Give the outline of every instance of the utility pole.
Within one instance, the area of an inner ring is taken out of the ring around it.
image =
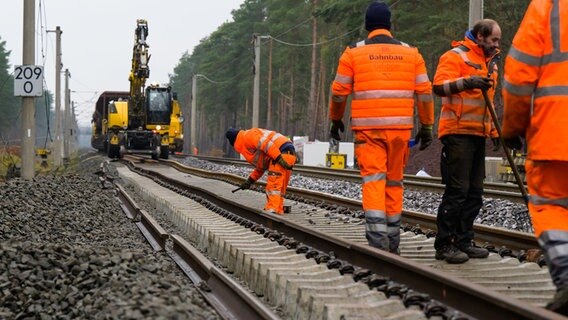
[[[272,119],[272,94],[271,96],[272,88],[272,55],[273,43],[272,39],[270,39],[269,46],[268,69],[267,93],[267,111],[266,124],[266,128],[273,128]]]
[[[254,74],[253,102],[252,119],[252,127],[254,128],[259,126],[259,98],[260,76],[260,40],[270,38],[269,36],[259,36],[257,33],[253,34],[254,44],[255,51],[254,52],[255,57]]]
[[[78,126],[75,113],[75,102],[71,100],[70,124],[70,130],[69,128],[70,136],[70,154],[74,154],[77,150],[78,138]]]
[[[483,10],[484,5],[483,0],[469,0],[469,25],[468,29],[471,30],[474,24],[478,21],[483,19]]]
[[[252,127],[254,128],[258,127],[259,121],[259,97],[260,75],[260,38],[257,33],[253,35],[254,41],[254,55],[255,59],[254,70],[253,98],[252,123]]]
[[[60,128],[61,118],[60,112],[61,106],[61,101],[60,94],[61,88],[60,77],[62,64],[61,61],[61,37],[62,31],[58,25],[55,30],[47,31],[48,32],[56,32],[56,47],[55,84],[55,136],[53,155],[53,164],[54,170],[61,166],[62,159],[61,158],[61,139],[60,135],[61,127]]]
[[[317,64],[317,17],[313,15],[312,20],[312,45],[310,85],[310,91],[308,105],[307,110],[306,133],[310,139],[315,139],[316,134],[317,114],[316,100],[317,88],[316,90],[317,70],[316,66]],[[318,4],[318,0],[312,0],[313,9],[315,13]]]
[[[70,136],[71,136],[70,132],[71,128],[70,119],[70,99],[69,80],[70,74],[68,69],[65,69],[65,90],[64,117],[63,126],[64,132],[63,148],[64,152],[64,162],[68,161],[70,156]]]
[[[35,97],[22,97],[22,129],[21,172],[21,177],[28,180],[34,179],[35,171],[34,165],[35,161]],[[23,25],[23,65],[35,65],[35,0],[24,0]]]
[[[197,139],[196,138],[196,132],[197,132],[196,128],[197,118],[196,110],[197,90],[197,78],[202,75],[198,74],[194,74],[192,78],[192,91],[191,108],[190,117],[191,115],[190,132],[190,147],[189,154],[194,155],[194,151],[196,146]]]

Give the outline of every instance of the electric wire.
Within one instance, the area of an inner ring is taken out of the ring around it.
[[[329,42],[333,42],[341,38],[343,38],[359,30],[360,28],[361,27],[357,27],[350,31],[331,39],[320,42],[314,43],[307,43],[303,44],[291,43],[281,40],[278,39],[269,35],[269,37],[279,43],[290,46],[302,47],[309,46],[318,46],[329,43]]]

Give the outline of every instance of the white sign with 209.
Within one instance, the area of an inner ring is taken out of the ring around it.
[[[14,95],[17,96],[29,97],[34,96],[43,96],[43,66],[33,65],[21,65],[19,66],[15,66],[14,73]]]

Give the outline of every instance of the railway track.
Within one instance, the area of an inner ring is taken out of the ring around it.
[[[195,284],[196,288],[223,319],[279,319],[279,317],[255,296],[218,268],[206,257],[180,235],[173,233],[169,234],[159,223],[152,214],[141,207],[121,184],[116,183],[116,179],[108,177],[108,168],[101,164],[101,171],[107,174],[100,177],[103,184],[108,180],[114,181],[121,207],[126,216],[136,225],[155,251],[161,251],[165,250],[186,276]]]
[[[517,254],[521,254],[521,250],[525,251],[539,248],[535,238],[532,234],[475,224],[474,229],[476,236],[476,241],[480,244],[489,244],[496,250],[513,250]],[[337,206],[351,210],[362,211],[362,201],[343,197],[330,195],[308,190],[288,187],[287,192],[287,197],[293,200],[309,201],[315,204],[323,204],[324,206],[331,201]],[[436,229],[436,218],[434,215],[410,210],[403,210],[403,222],[407,225],[403,227],[408,230],[416,230],[417,225],[419,227],[417,231],[426,234]],[[358,183],[361,177],[353,169],[351,173],[345,173],[340,170],[325,168],[304,167],[298,166],[301,168],[294,168],[294,172],[304,174],[301,170],[305,168],[310,172],[312,172],[314,177],[321,178],[318,172],[324,172],[323,178],[327,174],[335,180],[343,179],[347,175],[353,179],[357,178]],[[206,172],[200,173],[199,169],[191,168],[186,167],[175,162],[170,165],[183,172],[208,175]],[[220,174],[219,178],[232,183],[239,184],[243,181],[235,178],[229,174]],[[235,160],[221,159],[220,163],[233,164]],[[237,164],[245,165],[246,162],[236,160]],[[265,182],[257,181],[257,185],[264,186]],[[440,188],[441,184],[437,184],[435,188]],[[419,179],[425,177],[415,177]],[[338,171],[337,175],[333,176]],[[504,247],[508,249],[501,249]]]
[[[280,263],[291,263],[289,255],[291,250],[319,261],[315,266],[304,266],[314,275],[302,277],[306,281],[330,283],[340,282],[343,287],[344,277],[364,279],[363,283],[388,297],[399,297],[403,304],[419,306],[425,314],[435,309],[436,303],[429,300],[432,298],[473,317],[484,319],[494,318],[527,319],[547,319],[556,315],[539,308],[551,298],[554,291],[547,270],[534,263],[523,263],[503,252],[491,254],[489,259],[469,262],[463,265],[453,266],[434,260],[433,239],[423,234],[407,231],[402,234],[401,250],[402,258],[368,247],[364,238],[364,226],[361,220],[349,215],[342,215],[335,209],[309,204],[317,196],[312,192],[304,193],[300,190],[291,190],[303,199],[287,200],[292,206],[292,212],[284,217],[267,216],[259,213],[264,200],[262,194],[250,190],[231,195],[230,189],[245,179],[232,175],[206,172],[202,170],[187,168],[174,161],[162,161],[175,169],[148,163],[136,164],[137,160],[131,160],[130,165],[138,172],[154,179],[159,179],[172,190],[179,193],[191,192],[212,203],[219,209],[215,209],[231,221],[267,238],[284,244],[286,253],[267,253],[263,246],[271,247],[267,242],[258,247],[246,238],[246,233],[222,232],[227,226],[218,227],[222,235],[201,235],[196,238],[201,245],[240,279],[250,281],[249,286],[258,295],[262,295],[266,301],[284,308],[283,313],[288,317],[304,315],[312,309],[322,311],[322,306],[337,304],[351,304],[357,298],[335,297],[335,302],[317,303],[326,300],[325,295],[335,295],[334,291],[307,296],[287,299],[289,292],[303,292],[300,288],[310,288],[314,283],[293,285],[288,293],[282,284],[297,283],[291,280],[281,280],[279,271],[270,279],[271,263],[277,263],[270,256],[280,256]],[[251,254],[251,258],[232,263],[229,257],[240,252],[223,239],[239,242],[248,249],[241,252],[263,252],[259,258]],[[197,230],[212,228],[205,221],[205,226],[196,227],[192,219],[174,212],[174,221]],[[340,277],[333,281],[315,280],[315,275],[329,274],[330,270],[340,271]],[[365,308],[338,307],[342,310],[368,309],[367,307],[381,304],[376,296],[371,295]],[[253,273],[241,269],[245,260],[258,268]],[[320,194],[330,203],[336,200]],[[331,314],[335,307],[323,310]],[[152,187],[145,187],[146,192],[151,192]],[[208,179],[219,179],[226,182],[214,181]],[[289,248],[290,242],[297,246]],[[274,288],[285,290],[276,292]]]
[[[318,178],[329,179],[339,179],[352,182],[360,183],[361,180],[359,171],[352,169],[345,169],[341,170],[324,167],[319,167],[296,165],[293,172],[301,175]],[[489,197],[504,199],[520,203],[524,203],[523,198],[516,184],[506,183],[496,183],[488,182],[484,184],[484,196]],[[404,174],[404,181],[405,187],[413,189],[437,192],[443,192],[445,186],[441,181],[441,177],[429,177]],[[249,165],[245,160],[229,159],[225,158],[201,156],[193,156],[199,159],[221,164],[240,165]]]

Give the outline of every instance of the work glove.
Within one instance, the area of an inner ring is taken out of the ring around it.
[[[241,184],[240,183],[239,189],[244,190],[250,189],[254,182],[249,176],[246,181]]]
[[[493,151],[498,151],[500,147],[500,138],[496,137],[498,138],[491,138],[492,142],[494,147],[493,146]]]
[[[432,143],[433,139],[432,129],[432,125],[422,125],[419,131],[415,137],[415,143],[419,143],[420,141],[420,145],[419,150],[423,150],[425,149]]]
[[[339,120],[332,120],[332,126],[331,124],[330,134],[333,139],[340,141],[341,139],[340,134],[339,136],[339,131],[344,132],[344,124],[342,120],[341,119]]]
[[[523,143],[520,136],[514,136],[516,137],[508,138],[504,139],[504,142],[507,147],[511,149],[517,150],[521,150],[523,146]]]
[[[289,165],[282,157],[280,154],[276,159],[276,162],[286,169],[288,170],[292,170],[293,166]]]
[[[464,79],[464,87],[467,89],[476,89],[487,90],[492,87],[492,81],[490,78],[478,76],[475,75]]]

